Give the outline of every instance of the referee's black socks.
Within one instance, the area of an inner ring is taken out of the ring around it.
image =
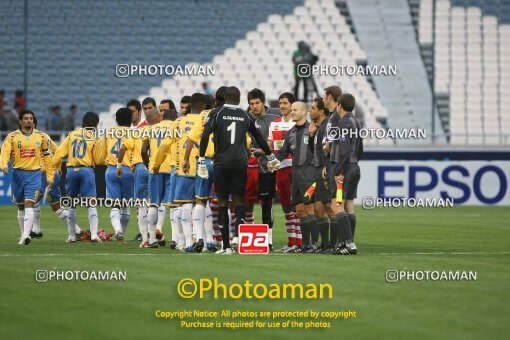
[[[350,223],[349,216],[343,211],[336,215],[336,217],[337,223],[339,227],[339,241],[342,243],[348,243],[353,242],[353,237]]]
[[[311,243],[313,246],[317,246],[318,244],[320,231],[319,233],[319,227],[317,218],[314,216],[310,216],[309,219],[309,225],[311,236]]]
[[[262,212],[262,223],[268,225],[271,230],[273,227],[273,223],[274,223],[272,210],[273,200],[271,199],[264,199],[261,204]]]
[[[307,216],[306,217],[300,218],[300,222],[302,238],[302,245],[305,246],[309,246],[310,244],[310,230],[311,232],[310,223],[311,217]]]
[[[355,235],[356,223],[356,215],[354,214],[348,214],[348,215],[350,222],[350,223],[351,228],[353,239]]]
[[[228,207],[219,207],[218,212],[218,225],[219,225],[223,241],[223,249],[231,248],[230,244],[230,240],[229,229],[230,229],[228,213]]]
[[[327,246],[329,242],[329,220],[326,216],[317,220],[318,230],[320,234],[321,241],[321,245],[323,248]]]

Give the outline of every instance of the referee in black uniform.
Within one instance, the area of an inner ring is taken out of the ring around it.
[[[240,100],[240,90],[236,87],[228,87],[225,92],[225,104],[221,107],[214,109],[209,113],[200,142],[200,156],[198,162],[198,176],[205,178],[209,177],[205,161],[205,156],[210,134],[214,133],[214,140],[215,152],[213,162],[215,191],[219,201],[219,210],[218,223],[221,229],[223,241],[223,249],[218,251],[217,254],[232,254],[238,244],[238,226],[245,221],[245,209],[244,205],[247,174],[248,156],[246,145],[246,137],[247,131],[251,134],[268,159],[268,168],[279,168],[279,162],[272,153],[267,143],[256,126],[255,119],[244,110],[238,107]],[[236,216],[234,238],[231,246],[229,238],[228,204],[230,193],[232,197],[232,203]]]
[[[314,194],[307,191],[315,182],[314,151],[313,139],[309,135],[309,123],[307,119],[308,108],[306,104],[298,101],[293,103],[291,109],[291,117],[295,124],[286,134],[281,148],[276,156],[279,161],[284,160],[290,153],[292,157],[291,200],[300,219],[302,238],[302,247],[288,251],[290,253],[297,253],[302,252],[311,253],[316,251],[319,232],[314,212]]]
[[[363,147],[362,140],[359,136],[359,132],[361,128],[359,121],[355,118],[352,112],[355,107],[355,98],[350,94],[343,94],[339,97],[337,110],[340,118],[337,128],[337,137],[332,141],[330,158],[331,162],[331,167],[328,174],[329,178],[329,183],[332,196],[331,205],[336,214],[336,222],[339,227],[339,246],[333,252],[333,254],[347,255],[357,253],[357,249],[354,241],[354,234],[356,219],[354,213],[353,201],[357,195],[357,187],[360,180],[360,170],[358,162],[363,152]],[[337,185],[343,178],[343,204],[337,204],[336,199],[336,189]],[[332,131],[327,131],[330,136]]]

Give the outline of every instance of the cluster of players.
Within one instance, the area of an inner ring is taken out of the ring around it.
[[[204,94],[196,93],[190,96],[189,110],[168,110],[168,100],[162,102],[158,111],[155,99],[131,100],[115,114],[117,126],[104,137],[94,132],[99,123],[99,116],[93,112],[84,113],[81,127],[69,133],[58,147],[46,133],[38,130],[35,114],[28,109],[19,113],[19,129],[8,134],[2,146],[1,154],[2,170],[8,174],[8,162],[12,163],[12,199],[18,207],[18,220],[21,233],[19,244],[29,244],[32,238],[42,238],[39,201],[45,196],[52,209],[67,226],[69,243],[75,242],[84,231],[76,224],[77,205],[61,207],[59,186],[62,161],[66,161],[66,196],[80,198],[88,211],[91,242],[99,242],[97,209],[86,200],[97,197],[94,166],[105,165],[106,197],[113,199],[147,199],[149,205],[136,206],[141,248],[156,248],[167,244],[162,230],[168,207],[171,226],[170,248],[191,252],[209,251],[228,255],[237,252],[239,225],[254,223],[254,204],[261,203],[262,223],[269,225],[269,244],[272,251],[273,201],[278,193],[285,218],[288,242],[284,247],[275,251],[290,253],[357,254],[354,238],[356,219],[353,203],[360,178],[358,162],[363,151],[362,140],[356,137],[361,125],[354,116],[355,98],[349,94],[343,94],[339,86],[329,86],[322,97],[315,98],[310,108],[287,91],[279,96],[279,113],[265,106],[265,95],[260,89],[252,89],[247,96],[249,110],[241,109],[241,93],[237,87],[220,87],[212,104]],[[118,204],[111,209],[110,218],[117,244],[125,244],[125,235],[131,214],[131,207]],[[331,129],[354,132],[332,138]],[[144,133],[135,135],[132,129],[142,129]]]

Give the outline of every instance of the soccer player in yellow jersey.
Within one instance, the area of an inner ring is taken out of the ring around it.
[[[115,200],[129,199],[133,198],[134,180],[131,168],[131,150],[123,155],[123,159],[120,163],[118,159],[123,141],[130,138],[130,130],[132,119],[132,111],[128,108],[119,108],[116,113],[116,117],[117,127],[109,132],[104,141],[105,148],[103,148],[102,159],[107,167],[105,175],[106,189],[106,197]],[[129,222],[130,214],[130,208],[117,203],[111,210],[110,215],[110,219],[114,230],[117,243],[121,244],[125,244],[124,237]]]
[[[174,200],[180,207],[176,219],[181,221],[185,239],[185,252],[194,252],[193,241],[193,232],[192,217],[193,203],[195,199],[195,188],[196,158],[199,150],[195,147],[190,156],[190,169],[186,174],[180,166],[183,163],[186,146],[189,141],[186,136],[195,125],[201,124],[201,117],[199,113],[203,111],[206,101],[205,95],[198,93],[194,93],[191,97],[191,112],[179,120],[177,127],[179,133],[165,139],[161,144],[156,156],[153,166],[153,172],[157,173],[161,165],[165,159],[173,143],[177,143],[176,153],[177,158]]]
[[[37,203],[34,206],[34,221],[32,230],[30,234],[31,238],[42,238],[41,223],[40,224],[41,212],[39,203],[44,197],[49,203],[51,208],[57,215],[62,222],[67,226],[67,222],[68,212],[66,207],[61,207],[60,201],[61,197],[60,182],[60,176],[59,171],[55,171],[54,178],[54,186],[49,187],[46,180],[46,175],[44,167],[43,167],[41,175],[41,186]],[[48,148],[51,152],[52,156],[55,153],[58,147],[56,143],[46,133],[42,132],[46,136],[48,143]],[[76,234],[79,236],[82,232],[79,226],[76,224]],[[37,126],[37,120],[34,116],[34,131],[40,131],[36,130]]]
[[[47,181],[49,186],[53,186],[53,177],[54,169],[51,162],[51,154],[48,148],[48,141],[45,135],[39,131],[34,130],[34,122],[35,114],[29,110],[24,110],[19,113],[19,129],[8,134],[2,146],[1,159],[1,165],[2,169],[5,174],[9,173],[8,162],[11,161],[13,170],[11,187],[13,202],[18,205],[18,222],[20,226],[21,236],[19,244],[27,245],[31,242],[30,233],[33,227],[34,215],[34,206],[38,198],[41,185],[41,168],[46,170]]]
[[[174,124],[171,120],[167,119],[151,126],[151,132],[149,138],[144,140],[142,148],[142,156],[149,158],[149,197],[150,205],[148,215],[148,221],[149,243],[143,242],[141,247],[157,248],[158,244],[156,234],[159,214],[158,210],[162,202],[169,202],[171,170],[171,159],[172,155],[168,154],[157,174],[153,171],[156,154],[164,137],[173,133],[172,129]]]
[[[207,179],[196,177],[195,182],[195,192],[196,204],[193,209],[193,227],[197,234],[198,241],[195,245],[194,250],[198,252],[204,247],[204,238],[205,236],[207,250],[214,252],[218,250],[214,243],[213,234],[213,228],[212,213],[209,201],[212,196],[213,172],[212,159],[214,155],[214,149],[213,136],[211,133],[205,157],[205,162],[210,175]],[[182,168],[185,173],[189,173],[190,165],[190,155],[193,150],[198,148],[204,127],[205,122],[211,110],[205,110],[200,113],[201,124],[195,125],[187,135],[188,141],[185,152]],[[224,103],[224,94],[226,87],[222,86],[216,91],[215,107],[221,107]]]
[[[97,126],[99,122],[99,117],[97,113],[93,112],[88,112],[83,116],[82,123],[82,127],[70,132],[55,152],[52,161],[55,168],[60,169],[61,165],[62,159],[67,157],[66,191],[68,196],[72,198],[80,197],[84,199],[97,197],[96,192],[94,165],[102,163],[102,148],[104,147],[92,132]],[[88,215],[92,242],[101,242],[97,235],[98,229],[98,218],[96,206],[91,206],[87,201]],[[68,210],[68,243],[75,242],[76,226],[76,207],[73,203]]]

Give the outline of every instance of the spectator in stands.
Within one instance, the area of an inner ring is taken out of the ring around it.
[[[213,90],[211,89],[210,88],[208,83],[207,82],[203,82],[202,84],[203,92],[206,96],[207,95],[213,96],[214,94]]]
[[[183,96],[180,102],[180,109],[179,116],[183,116],[189,113],[191,109],[190,105],[191,99],[191,97],[187,95],[185,96]]]
[[[318,61],[318,57],[312,53],[310,46],[304,41],[300,41],[298,44],[298,49],[294,53],[292,59],[294,66],[295,85],[294,90],[294,95],[298,101],[308,102],[308,93],[310,81],[314,87],[315,91],[317,95],[319,94],[311,73],[311,68]],[[299,100],[299,86],[301,82],[303,82],[304,88],[304,92],[303,97]]]
[[[175,105],[173,101],[169,99],[165,99],[161,101],[159,107],[160,115],[163,115],[166,110],[171,110],[169,109],[176,110]]]
[[[76,104],[72,104],[70,107],[70,111],[69,112],[65,118],[64,125],[64,130],[67,131],[73,131],[75,128],[75,119],[77,111],[77,106]]]
[[[61,114],[61,107],[58,105],[51,107],[51,112],[46,124],[47,126],[47,130],[51,132],[50,137],[54,140],[59,140],[60,138],[60,133],[63,129],[64,125],[64,121]]]
[[[14,109],[18,112],[20,112],[26,109],[26,105],[24,96],[23,91],[18,89],[15,93],[14,105]]]

